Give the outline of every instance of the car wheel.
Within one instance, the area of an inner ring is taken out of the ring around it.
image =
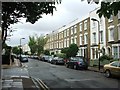
[[[109,78],[111,75],[110,71],[108,70],[106,70],[105,73],[105,77]]]
[[[68,64],[64,65],[68,68],[69,68],[69,65]]]
[[[56,65],[57,65],[57,62],[53,63]]]
[[[73,69],[76,69],[77,71],[77,65],[75,65],[74,64]]]

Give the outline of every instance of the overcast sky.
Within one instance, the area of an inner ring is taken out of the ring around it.
[[[48,15],[43,15],[43,18],[39,19],[35,24],[27,23],[26,23],[24,18],[23,20],[22,18],[21,23],[16,23],[18,24],[11,25],[12,29],[14,29],[17,31],[12,32],[13,36],[10,37],[10,40],[7,41],[7,44],[12,46],[16,46],[20,44],[20,38],[24,38],[26,39],[22,40],[22,44],[27,44],[29,40],[29,36],[32,35],[38,34],[39,35],[44,34],[44,35],[56,30],[64,25],[66,25],[78,18],[79,19],[81,20],[85,18],[86,17],[88,17],[90,11],[94,10],[95,8],[99,7],[98,5],[94,4],[88,4],[87,1],[80,2],[82,1],[80,0],[62,0],[62,3],[58,5],[58,4],[56,5],[57,9],[57,11],[54,11],[52,16],[51,14]]]

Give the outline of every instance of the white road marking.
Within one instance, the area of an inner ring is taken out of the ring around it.
[[[90,78],[86,79],[64,79],[67,81],[73,81],[71,82],[80,81],[86,81],[95,80],[95,78],[93,79],[88,79]]]

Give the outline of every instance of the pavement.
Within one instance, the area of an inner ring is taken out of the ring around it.
[[[44,84],[41,89],[41,87],[42,83],[41,85],[41,80],[40,82],[37,80],[30,78],[28,73],[27,70],[26,71],[23,65],[22,67],[22,63],[18,60],[20,59],[14,59],[14,62],[10,65],[2,65],[2,69],[3,73],[2,78],[2,90],[17,90],[15,89],[24,90],[44,90],[42,89],[46,90],[48,89],[44,89]],[[88,67],[88,70],[92,71],[97,72],[103,73],[103,69],[102,67],[99,71],[98,68],[99,67]]]
[[[89,69],[88,70],[96,72],[104,73],[103,67],[102,66],[99,71],[99,68],[94,66],[95,67],[92,66],[87,68]]]
[[[5,69],[17,67],[21,67],[22,65],[22,63],[18,60],[20,59],[14,59],[14,62],[10,64],[12,65],[2,65],[2,69]]]
[[[30,77],[29,76],[29,75],[27,71],[23,66],[22,68],[22,65],[19,60],[20,59],[14,59],[14,62],[10,65],[2,65],[2,90],[42,90],[42,89],[39,84],[39,82],[37,82],[33,79]]]

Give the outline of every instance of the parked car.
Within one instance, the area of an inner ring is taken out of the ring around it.
[[[110,77],[114,75],[117,76],[119,76],[120,78],[120,61],[114,61],[108,64],[105,64],[104,67],[104,73],[106,77]]]
[[[54,57],[51,61],[52,64],[57,64],[55,65],[60,64],[64,64],[64,59],[59,57]]]
[[[34,54],[33,59],[37,59],[38,61],[39,58],[36,54],[35,56]]]
[[[73,57],[69,58],[70,59],[66,62],[66,66],[67,68],[80,69],[88,69],[88,66],[87,59],[86,59],[82,56],[75,56],[77,57]]]
[[[42,55],[42,61],[48,62],[49,58],[49,56],[48,55],[44,55],[43,57]]]
[[[25,55],[21,55],[21,57],[19,57],[20,61],[23,62],[28,62],[28,57]]]
[[[48,61],[50,64],[53,59],[53,57],[51,56],[48,57]]]

